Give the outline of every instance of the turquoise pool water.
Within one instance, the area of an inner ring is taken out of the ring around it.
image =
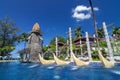
[[[75,64],[71,64],[66,66],[57,66],[54,64],[55,65],[44,66],[39,63],[26,63],[12,62],[8,63],[10,62],[5,63],[1,62],[0,65],[0,80],[120,80],[120,65],[118,64],[113,68],[109,69],[103,68],[101,64],[99,63],[91,63],[89,66],[85,67],[79,67],[73,65]]]

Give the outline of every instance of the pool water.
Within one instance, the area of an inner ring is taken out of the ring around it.
[[[113,68],[108,69],[101,67],[103,66],[99,63],[91,63],[89,66],[85,67],[78,67],[73,65],[75,64],[71,64],[66,66],[57,66],[54,64],[55,65],[44,66],[39,63],[27,63],[11,62],[1,62],[0,65],[0,80],[120,80],[120,65],[118,64]]]

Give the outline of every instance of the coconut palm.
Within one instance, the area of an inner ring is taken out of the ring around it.
[[[104,33],[103,28],[99,28],[98,27],[97,32],[99,38],[103,38],[104,37]]]
[[[26,42],[24,44],[24,48],[25,48],[28,36],[30,35],[28,34],[24,32],[24,33],[21,34],[21,42]]]
[[[89,0],[90,8],[91,6],[92,16],[93,22],[95,31],[96,41],[98,48],[99,49],[98,37],[97,28],[96,21],[93,8],[92,3],[92,2],[93,1]]]
[[[27,58],[26,49],[25,49],[27,41],[27,39],[29,35],[30,34],[28,34],[24,32],[24,33],[21,34],[20,39],[21,42],[24,42],[24,50],[23,48],[24,54],[22,54],[22,56],[26,55],[25,58]],[[22,61],[23,61],[23,60],[22,59]]]
[[[114,66],[114,60],[112,58],[111,61],[106,60],[102,55],[100,51],[99,43],[98,42],[98,38],[97,27],[95,18],[94,13],[93,6],[92,5],[92,1],[90,0],[89,1],[92,13],[92,17],[93,19],[94,25],[96,36],[96,40],[98,48],[99,56],[100,60],[101,60],[103,65],[105,66],[103,67],[109,68]]]
[[[75,28],[75,38],[83,37],[82,36],[83,30],[82,32],[81,27],[80,28],[79,26]]]

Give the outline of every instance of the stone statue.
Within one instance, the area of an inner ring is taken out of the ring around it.
[[[35,23],[31,32],[30,36],[28,38],[28,48],[30,52],[29,61],[38,61],[39,59],[38,55],[39,57],[39,55],[37,54],[42,53],[42,45],[43,41],[42,34],[40,31],[40,28],[38,23]]]

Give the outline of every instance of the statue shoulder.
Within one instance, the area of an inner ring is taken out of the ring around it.
[[[43,39],[40,35],[39,38],[40,40],[44,40]]]

